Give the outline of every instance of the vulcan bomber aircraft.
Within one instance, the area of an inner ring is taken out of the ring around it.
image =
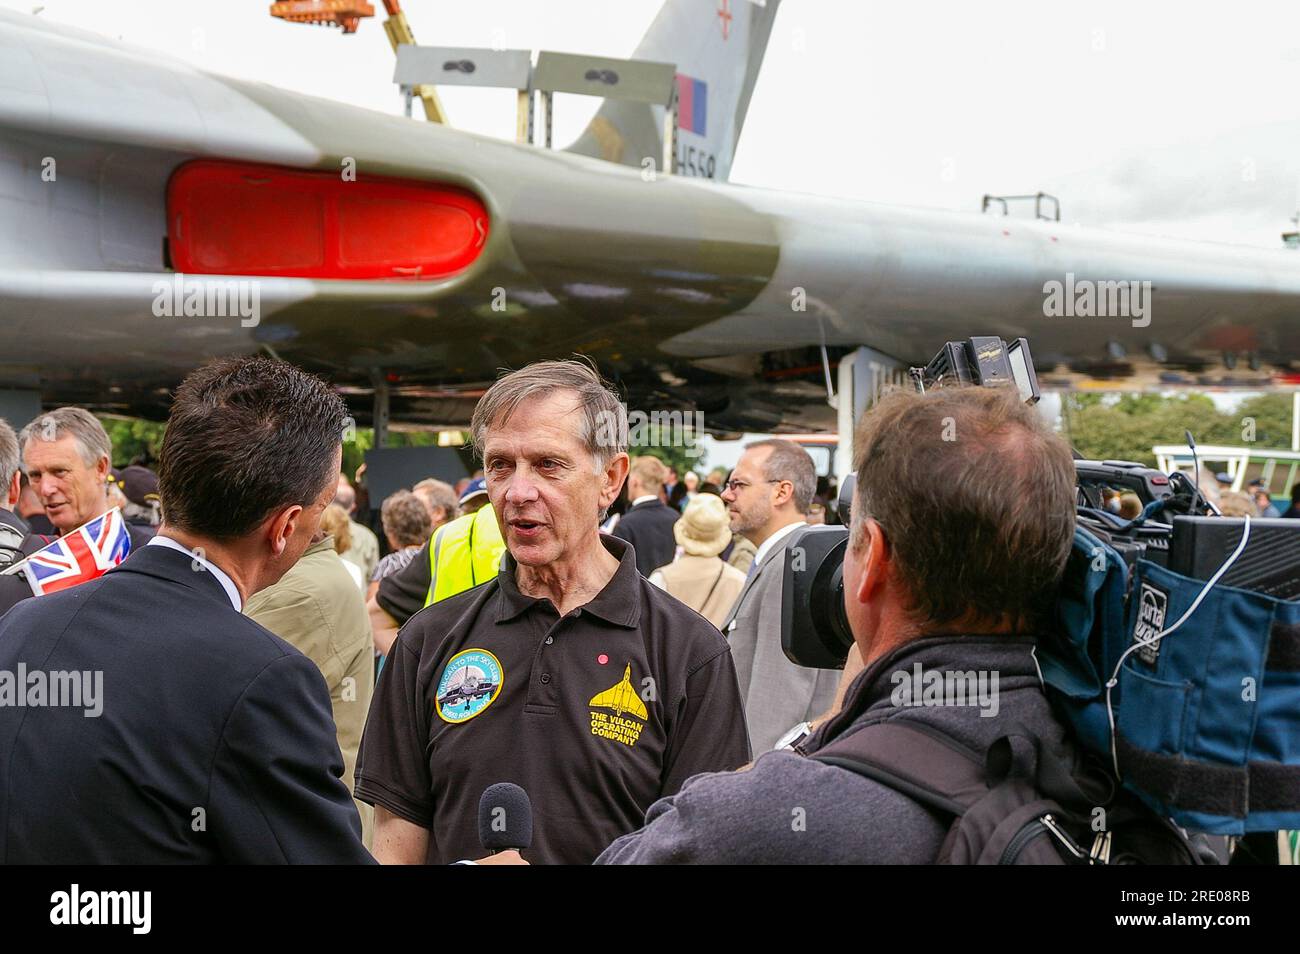
[[[343,390],[364,422],[379,396],[394,421],[457,425],[498,370],[545,357],[587,354],[642,408],[690,405],[710,427],[728,430],[833,429],[832,366],[861,346],[902,366],[925,363],[941,342],[977,334],[1031,338],[1041,379],[1070,372],[1120,375],[1241,366],[1264,376],[1300,368],[1300,255],[1069,228],[1058,222],[897,207],[742,187],[726,181],[780,2],[702,0],[667,0],[632,59],[674,65],[678,92],[676,170],[664,169],[664,107],[609,98],[577,141],[565,151],[509,142],[217,75],[96,35],[0,11],[0,389],[38,394],[41,401],[158,417],[183,374],[214,355],[268,352],[320,373]],[[1094,318],[1100,300],[1123,313]]]

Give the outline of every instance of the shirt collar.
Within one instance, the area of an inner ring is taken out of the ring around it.
[[[658,496],[654,494],[649,494],[637,498],[631,503],[631,507],[635,507],[645,503],[658,500]]]
[[[185,547],[173,539],[160,535],[156,535],[147,542],[146,546],[156,545],[170,548],[184,554],[207,570],[222,587],[234,608],[238,612],[242,612],[242,601],[238,589],[228,575],[218,567],[194,551]]]
[[[619,565],[612,577],[597,595],[579,608],[579,612],[589,613],[612,624],[633,629],[638,626],[640,611],[640,578],[636,567],[634,550],[626,541],[602,533],[599,538],[606,550],[619,560]],[[507,550],[502,568],[498,575],[499,588],[497,622],[502,623],[515,619],[536,604],[549,601],[542,597],[534,597],[521,593],[516,582],[517,563]]]
[[[325,550],[335,550],[335,541],[332,534],[326,534],[323,538],[312,543],[310,543],[306,551],[304,551],[303,556]]]
[[[801,518],[796,521],[786,525],[776,531],[764,541],[757,551],[753,563],[755,567],[761,566],[764,559],[780,542],[797,529],[806,525],[806,521]]]

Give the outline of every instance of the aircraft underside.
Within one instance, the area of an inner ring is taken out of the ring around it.
[[[342,389],[364,423],[377,387],[389,390],[392,420],[430,426],[461,424],[496,371],[542,358],[586,354],[625,389],[634,409],[698,409],[710,430],[821,430],[835,426],[827,392],[839,357],[864,345],[903,364],[925,363],[944,341],[979,334],[1029,338],[1044,386],[1259,387],[1294,382],[1300,356],[1300,256],[1103,232],[1044,222],[849,202],[664,175],[577,155],[546,151],[215,76],[30,18],[0,13],[0,388],[36,390],[47,405],[70,402],[153,418],[166,414],[170,391],[187,371],[213,356],[266,351],[319,372]],[[408,249],[397,218],[350,216],[349,208],[417,208],[423,195],[440,239],[428,248]]]

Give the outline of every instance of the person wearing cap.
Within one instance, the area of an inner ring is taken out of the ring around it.
[[[1257,479],[1249,483],[1249,493],[1256,506],[1259,516],[1265,518],[1276,518],[1280,516],[1280,510],[1273,504],[1263,480]]]
[[[157,476],[153,471],[139,464],[133,464],[121,469],[114,468],[111,472],[112,482],[120,492],[125,501],[121,507],[124,519],[130,524],[143,528],[152,536],[161,518]]]
[[[459,501],[460,511],[462,515],[474,513],[489,503],[489,499],[485,477],[479,477],[472,480],[461,495]]]
[[[701,493],[692,499],[673,528],[674,536],[683,553],[676,561],[656,569],[649,577],[650,582],[662,588],[720,628],[745,585],[745,574],[722,561],[718,556],[731,541],[728,512],[720,497]]]

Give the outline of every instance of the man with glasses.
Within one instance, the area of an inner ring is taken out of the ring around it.
[[[825,713],[834,701],[840,671],[812,669],[795,665],[786,658],[780,646],[781,600],[787,545],[794,531],[806,525],[806,516],[816,489],[816,472],[811,458],[801,446],[788,440],[772,439],[748,444],[721,496],[728,508],[732,530],[750,540],[758,549],[743,590],[722,629],[732,648],[752,749],[756,756],[775,747],[785,735],[806,733],[806,724]]]

